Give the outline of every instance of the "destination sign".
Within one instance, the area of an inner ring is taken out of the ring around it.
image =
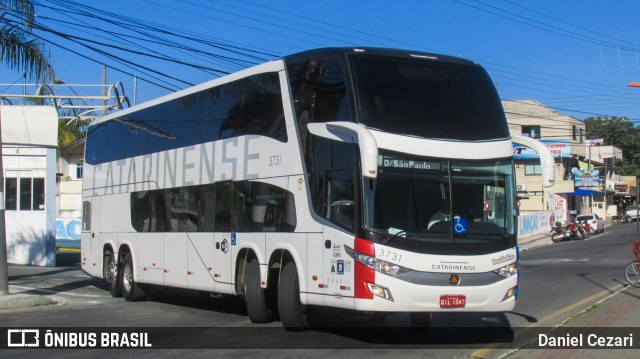
[[[439,170],[441,166],[439,162],[433,162],[413,160],[394,158],[387,157],[383,157],[381,161],[380,166],[386,168],[403,168],[407,169],[430,170]]]

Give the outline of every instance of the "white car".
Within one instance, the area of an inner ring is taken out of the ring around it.
[[[596,233],[604,233],[604,223],[603,219],[596,214],[584,214],[576,216],[576,222],[586,221],[590,225],[590,229],[589,231],[591,234]]]
[[[630,205],[625,208],[625,217],[626,215],[628,221],[635,221],[637,218],[638,205]]]

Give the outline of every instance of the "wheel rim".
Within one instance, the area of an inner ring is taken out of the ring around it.
[[[128,262],[123,269],[123,288],[127,293],[130,292],[133,285],[133,279],[131,266]]]
[[[640,278],[638,274],[638,268],[639,262],[634,262],[636,263],[631,263],[627,266],[626,271],[626,278],[629,283],[635,286],[640,286]]]
[[[116,268],[115,261],[112,255],[109,257],[109,261],[106,266],[103,273],[104,277],[104,278],[110,285],[114,285],[115,284],[116,272]]]
[[[115,272],[116,266],[112,259],[109,263],[107,268],[105,272],[105,278],[108,283],[112,285],[115,284],[115,279],[116,277]]]

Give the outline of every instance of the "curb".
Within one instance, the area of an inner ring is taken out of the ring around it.
[[[28,308],[40,306],[53,305],[60,305],[67,304],[68,300],[54,295],[26,293],[21,292],[19,293],[11,293],[0,297],[0,310],[11,310]]]

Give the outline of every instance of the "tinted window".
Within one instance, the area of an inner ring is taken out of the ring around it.
[[[5,178],[5,210],[17,210],[17,178]]]
[[[350,92],[348,90],[345,66],[338,58],[330,57],[320,57],[288,62],[287,68],[291,84],[291,88],[302,149],[306,152],[308,150],[307,143],[308,134],[307,123],[314,122],[345,121],[355,122],[355,118],[353,114],[350,97]]]
[[[359,161],[358,157],[359,152],[356,144],[334,141],[316,136],[310,136],[310,150],[307,157],[307,165],[309,169],[309,185],[313,208],[318,215],[354,233],[356,224],[356,185],[358,181],[358,174],[357,170]]]
[[[32,195],[31,186],[32,182],[31,178],[20,178],[20,190],[19,188],[20,194],[20,210],[31,210],[32,202],[31,204],[32,199]]]
[[[91,229],[90,223],[91,221],[91,202],[87,201],[83,201],[82,214],[82,230],[85,231],[90,231]]]
[[[258,182],[251,182],[245,181],[235,183],[234,210],[234,219],[237,223],[234,230],[238,232],[290,232],[295,229],[297,221],[296,218],[293,194],[276,186]]]
[[[292,193],[278,187],[258,182],[243,181],[234,183],[229,181],[215,184],[158,190],[136,192],[131,194],[131,222],[135,230],[139,232],[230,232],[259,232],[268,231],[293,232],[296,226],[295,202]]]
[[[266,136],[284,141],[287,139],[285,122],[278,73],[271,73],[260,76],[255,76],[247,78],[244,82],[244,95],[241,120],[237,135],[249,135],[249,134]]]
[[[286,129],[278,73],[267,73],[253,76],[143,109],[112,120],[91,126],[89,130],[85,158],[88,163],[95,164],[208,142],[240,135],[253,134],[271,137],[282,142],[287,142]]]
[[[45,204],[45,182],[44,178],[33,178],[33,186],[32,190],[33,194],[32,198],[33,204],[33,210],[44,210]]]
[[[500,100],[489,77],[481,67],[477,66],[440,62],[432,60],[361,54],[350,55],[356,90],[358,121],[369,127],[393,133],[411,135],[435,139],[447,139],[472,141],[509,138],[509,131]]]

